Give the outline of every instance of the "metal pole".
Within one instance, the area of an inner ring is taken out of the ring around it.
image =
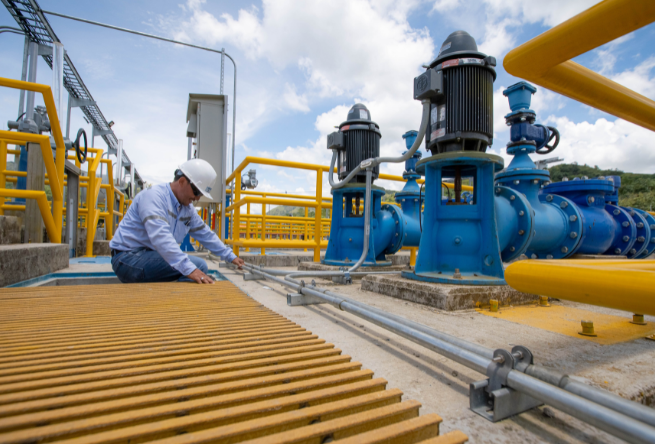
[[[34,83],[36,82],[37,67],[38,49],[38,44],[34,42],[30,42],[29,47],[29,60],[28,77],[27,81]],[[28,91],[26,104],[25,119],[29,119],[33,120],[34,112],[34,108],[35,92],[32,91]]]
[[[235,130],[236,108],[237,98],[237,67],[233,58],[223,50],[219,51],[214,49],[191,44],[150,34],[145,33],[115,26],[80,18],[63,14],[42,10],[42,13],[69,19],[94,25],[116,30],[159,40],[207,51],[221,54],[228,57],[232,61],[234,68],[234,85],[233,89],[234,93],[233,114],[232,149],[232,173],[234,170],[234,158],[236,133]]]
[[[53,42],[53,52],[52,59],[53,63],[52,70],[53,75],[52,90],[57,114],[60,125],[63,121],[63,95],[64,87],[63,83],[64,79],[63,73],[64,65],[64,45],[59,42]]]
[[[223,95],[224,87],[224,68],[225,54],[225,50],[223,47],[221,50],[222,54],[221,55],[221,68],[220,87],[220,94]]]
[[[123,166],[122,162],[123,146],[123,140],[119,138],[118,142],[117,159],[117,184],[119,187],[122,186],[122,172]]]
[[[25,38],[23,60],[21,78],[22,81],[26,81],[28,68],[29,45],[30,43],[29,36],[26,34]],[[23,114],[25,106],[25,90],[20,89],[20,93],[18,115],[19,117]]]
[[[192,148],[193,144],[192,140],[193,140],[190,136],[188,139],[188,149],[187,160],[190,160],[192,157]]]
[[[68,96],[67,113],[66,133],[65,137],[67,138],[65,139],[70,139],[70,129],[71,109],[71,95],[69,92]]]

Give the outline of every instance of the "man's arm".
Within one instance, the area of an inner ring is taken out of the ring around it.
[[[244,263],[244,261],[236,256],[233,252],[231,248],[222,243],[218,237],[200,217],[195,212],[191,220],[189,233],[192,237],[200,242],[203,246],[216,255],[228,262],[233,263],[240,268]]]
[[[168,203],[166,199],[154,192],[148,192],[141,199],[139,207],[139,216],[144,225],[149,238],[154,248],[169,265],[185,276],[191,275],[196,268],[185,253],[181,251],[171,232],[169,223],[166,216],[168,209]]]

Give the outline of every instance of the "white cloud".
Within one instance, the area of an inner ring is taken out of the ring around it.
[[[647,59],[632,69],[629,69],[618,74],[609,77],[613,80],[651,99],[655,99],[655,76],[651,74],[655,66],[655,56],[652,56]]]
[[[297,95],[295,85],[290,84],[286,83],[284,88],[283,99],[286,104],[290,109],[303,112],[309,112],[310,110],[307,99],[305,95]]]
[[[602,169],[617,168],[622,171],[652,174],[655,163],[655,150],[653,150],[654,137],[651,131],[620,119],[613,122],[602,118],[593,123],[586,122],[574,123],[566,117],[555,118],[551,117],[546,121],[557,127],[561,134],[561,141],[556,153],[559,157],[564,157],[567,163],[575,162],[592,166],[597,165]]]

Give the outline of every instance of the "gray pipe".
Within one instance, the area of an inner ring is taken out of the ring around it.
[[[282,284],[304,294],[309,294],[325,300],[340,309],[362,317],[360,311],[369,312],[376,317],[377,322],[371,321],[388,330],[399,333],[388,326],[393,324],[402,325],[409,329],[477,355],[481,358],[490,361],[493,356],[493,350],[455,337],[428,327],[348,298],[342,295],[322,289],[304,287],[291,279],[282,280],[262,271],[261,268],[248,265],[246,267],[269,279]],[[578,396],[636,420],[655,426],[655,412],[647,407],[605,391],[597,389],[571,379],[566,375],[541,367],[533,365],[526,370],[526,374],[533,378],[543,381],[552,389],[553,385],[573,395]],[[401,334],[400,335],[440,353],[440,351]],[[385,319],[392,324],[379,323],[381,319]],[[350,309],[358,306],[358,313]],[[487,368],[477,370],[484,374]],[[286,273],[281,270],[273,270],[277,273]],[[543,400],[538,396],[533,397]]]
[[[567,392],[516,370],[511,370],[508,375],[507,380],[508,386],[563,411],[568,414],[611,434],[632,443],[655,443],[655,429],[645,424],[616,411],[597,404],[581,397]]]
[[[371,208],[371,196],[372,168],[367,168],[366,173],[366,186],[364,206],[365,221],[364,222],[364,230],[363,249],[362,254],[357,262],[352,267],[348,269],[347,273],[355,272],[363,263],[368,253],[369,247]]]

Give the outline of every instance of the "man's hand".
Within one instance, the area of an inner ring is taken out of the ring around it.
[[[245,261],[242,259],[238,257],[232,261],[232,264],[236,265],[240,270],[244,264],[245,266]]]
[[[196,268],[192,273],[187,276],[190,279],[194,281],[199,284],[213,284],[214,280],[210,277],[201,271],[200,269]]]

